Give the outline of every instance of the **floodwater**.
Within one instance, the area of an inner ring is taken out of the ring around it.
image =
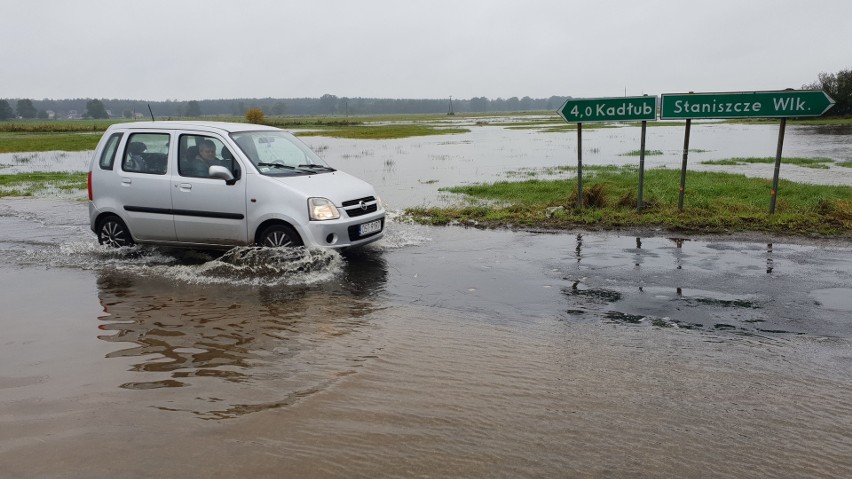
[[[556,167],[577,167],[577,135],[575,131],[545,133],[539,129],[515,129],[493,126],[478,126],[465,120],[460,122],[447,122],[437,126],[459,126],[469,128],[469,133],[452,135],[419,137],[382,141],[311,137],[300,138],[333,165],[372,183],[392,209],[444,203],[448,200],[438,190],[443,187],[474,183],[524,179],[534,175],[538,178],[574,178],[573,172],[553,172]],[[731,166],[705,165],[701,162],[740,157],[776,157],[778,125],[743,125],[709,122],[692,124],[688,170],[722,171],[772,179],[775,164],[755,164]],[[785,164],[781,168],[781,179],[818,184],[852,186],[852,167],[843,167],[839,163],[852,161],[852,127],[787,126],[782,157],[826,158],[832,160],[828,169],[817,169]],[[627,154],[639,150],[641,128],[632,126],[613,128],[585,128],[583,132],[583,165],[638,165],[639,157]],[[87,171],[92,152],[53,152],[0,154],[0,174],[40,171]],[[681,169],[684,128],[677,126],[647,128],[646,150],[662,153],[645,156],[645,168]],[[494,122],[509,122],[507,118],[495,118]]]
[[[87,226],[85,202],[71,198],[0,199],[0,477],[672,477],[851,477],[852,473],[852,257],[848,242],[759,238],[670,237],[660,233],[542,233],[423,227],[391,216],[386,239],[354,253],[239,248],[225,254],[142,247],[118,250],[99,247]],[[554,151],[557,137],[487,126],[468,135],[378,142],[308,138],[334,165],[370,180],[395,208],[445,201],[436,190],[459,177],[484,181],[540,159],[537,153],[521,153],[515,142]],[[507,137],[505,146],[477,143],[477,134]],[[497,165],[478,160],[495,154]]]

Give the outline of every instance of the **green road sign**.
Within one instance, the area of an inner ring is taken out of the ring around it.
[[[814,117],[821,116],[834,104],[834,100],[821,90],[786,90],[782,91],[709,93],[669,94],[661,94],[661,119],[690,119],[793,117]]]
[[[631,121],[656,120],[656,96],[642,96],[640,97],[621,97],[586,99],[568,99],[558,111],[566,122],[573,123],[613,121]]]

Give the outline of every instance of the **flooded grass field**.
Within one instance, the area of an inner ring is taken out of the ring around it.
[[[550,477],[850,477],[852,466],[852,255],[846,241],[757,237],[677,237],[656,231],[543,233],[424,227],[392,214],[385,239],[360,251],[347,252],[237,248],[227,254],[145,247],[116,250],[101,247],[88,229],[85,201],[59,194],[45,197],[0,199],[0,465],[1,477]],[[331,163],[373,183],[392,209],[452,201],[436,191],[443,186],[505,178],[520,165],[544,169],[576,160],[571,135],[484,126],[467,134],[388,141],[305,139]],[[693,130],[696,160],[772,154],[776,129],[765,127],[770,145],[699,142],[732,126],[710,125]],[[819,134],[788,133],[790,155],[845,160],[850,137]],[[591,162],[631,162],[630,128],[590,130]],[[678,168],[681,129],[661,127],[649,161]],[[784,165],[782,178],[800,171],[815,183],[838,181],[847,169],[833,165],[826,171]]]

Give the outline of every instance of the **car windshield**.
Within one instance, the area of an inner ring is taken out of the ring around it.
[[[289,133],[282,131],[255,131],[249,132],[232,133],[231,136],[246,156],[254,165],[261,174],[273,176],[288,176],[331,172],[335,170],[329,166],[306,145]]]

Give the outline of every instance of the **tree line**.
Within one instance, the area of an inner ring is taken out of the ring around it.
[[[816,82],[807,85],[803,85],[803,89],[822,90],[835,100],[835,104],[833,108],[827,112],[826,116],[837,116],[852,115],[852,69],[845,69],[835,73],[820,73]]]
[[[149,118],[152,112],[157,119],[211,116],[243,116],[250,108],[259,108],[268,115],[283,116],[403,114],[432,113],[430,114],[505,112],[556,110],[568,97],[554,96],[542,99],[524,98],[492,99],[478,97],[467,99],[405,99],[349,98],[326,94],[319,98],[260,98],[150,101],[123,99],[92,99],[34,100],[28,99],[0,100],[0,120],[19,118],[29,119],[36,118]]]
[[[150,101],[123,99],[66,99],[60,100],[0,99],[0,120],[20,118],[26,119],[77,118],[147,118],[152,113],[158,119],[171,118],[233,116],[244,116],[249,109],[258,108],[268,115],[279,116],[303,116],[336,115],[477,113],[535,111],[556,111],[570,96],[553,96],[546,98],[515,97],[491,99],[484,97],[476,97],[468,99],[395,99],[338,97],[330,93],[318,98],[262,98]],[[835,73],[820,73],[816,82],[802,86],[803,89],[823,90],[836,101],[835,106],[827,112],[826,116],[840,116],[852,114],[852,69],[845,69]]]

